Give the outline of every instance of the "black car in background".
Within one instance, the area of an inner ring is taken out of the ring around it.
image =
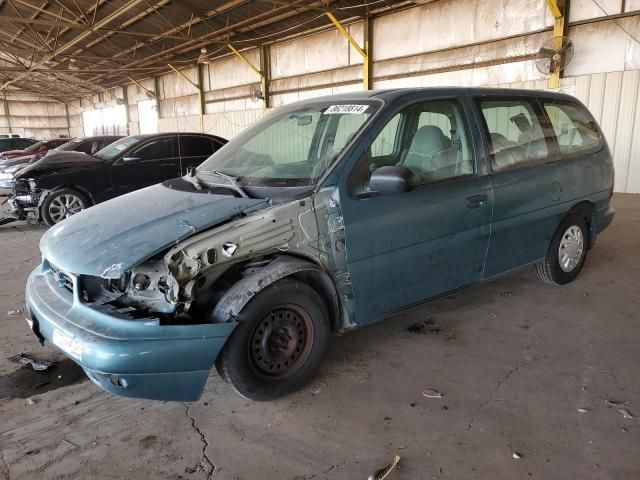
[[[2,153],[13,150],[23,150],[38,142],[34,139],[28,138],[21,138],[9,137],[7,138],[0,138],[0,156],[2,156]]]
[[[21,170],[25,168],[30,164],[34,163],[46,155],[51,155],[61,152],[76,151],[86,153],[92,155],[106,146],[123,137],[123,136],[108,135],[104,136],[79,137],[69,141],[55,148],[47,150],[42,153],[37,153],[0,160],[0,195],[6,195],[12,193],[14,182],[14,176]]]
[[[186,174],[189,169],[196,167],[228,141],[220,137],[199,133],[164,133],[128,136],[112,143],[92,156],[82,152],[62,152],[50,154],[19,172],[15,177],[14,193],[10,200],[13,213],[17,218],[23,219],[30,215],[42,220],[50,226],[90,206],[120,195]]]

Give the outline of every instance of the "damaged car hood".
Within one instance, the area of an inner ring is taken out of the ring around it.
[[[239,198],[227,195],[218,195],[202,192],[197,193],[169,188],[161,183],[114,199],[83,211],[65,220],[47,231],[41,240],[40,247],[43,257],[57,268],[69,273],[101,276],[107,278],[118,278],[132,267],[172,245],[198,232],[221,223],[243,212],[254,211],[269,206],[269,201],[261,199]]]

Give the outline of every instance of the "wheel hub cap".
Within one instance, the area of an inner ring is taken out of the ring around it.
[[[64,194],[55,197],[51,202],[48,208],[48,212],[52,220],[56,223],[77,213],[84,209],[84,203],[78,196],[71,194]]]
[[[581,228],[575,225],[573,225],[565,231],[561,239],[558,253],[559,263],[562,270],[567,273],[573,271],[580,262],[584,251],[584,239]]]
[[[313,337],[311,320],[307,312],[298,306],[292,305],[287,305],[270,310],[259,322],[251,336],[249,346],[251,364],[256,373],[262,376],[272,378],[281,378],[290,376],[297,371],[306,360],[311,349]]]

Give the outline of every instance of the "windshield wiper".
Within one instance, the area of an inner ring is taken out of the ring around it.
[[[190,169],[187,174],[182,178],[189,183],[191,183],[196,189],[197,190],[202,190],[202,186],[199,180],[195,174],[195,169]]]
[[[244,191],[240,185],[239,185],[237,177],[232,176],[218,171],[212,170],[214,171],[207,171],[203,173],[212,174],[218,176],[226,180],[229,184],[216,184],[222,186],[227,186],[231,185],[235,191],[236,191],[240,194],[242,198],[250,198]]]

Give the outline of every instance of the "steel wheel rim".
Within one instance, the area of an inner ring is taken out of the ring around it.
[[[560,267],[564,272],[568,273],[574,270],[580,262],[584,251],[584,238],[581,227],[572,224],[562,235],[559,247],[558,254],[559,263]]]
[[[249,354],[251,367],[255,374],[265,379],[278,379],[289,378],[299,371],[309,357],[313,343],[313,326],[310,315],[300,305],[286,304],[271,309],[263,316],[254,329],[249,339]]]
[[[79,212],[84,209],[84,203],[79,197],[73,194],[63,194],[55,197],[49,205],[48,210],[49,215],[53,222],[57,223]]]

